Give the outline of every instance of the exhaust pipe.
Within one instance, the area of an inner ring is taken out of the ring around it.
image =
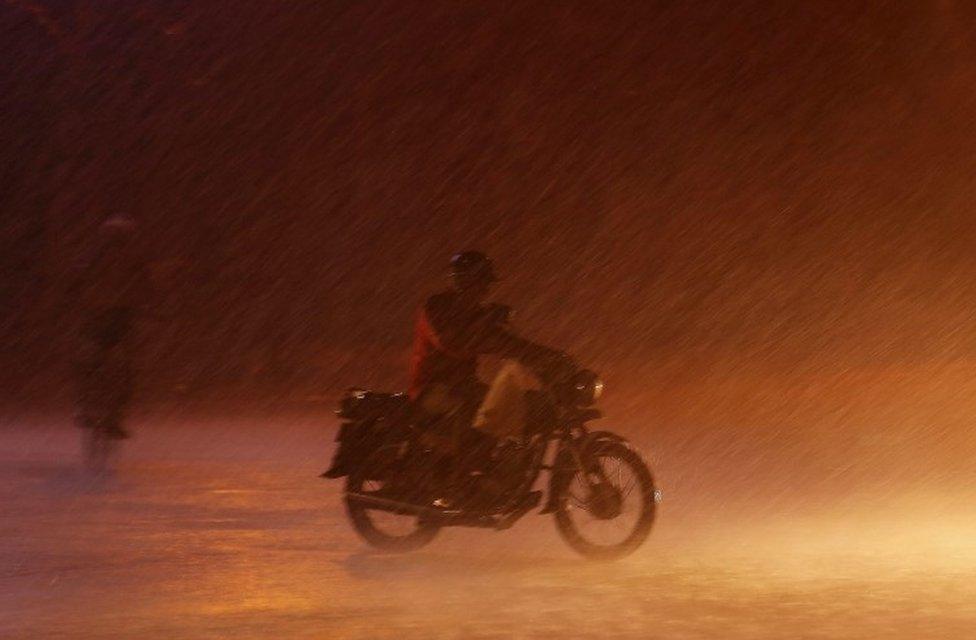
[[[443,516],[444,512],[422,506],[354,492],[347,492],[344,497],[348,502],[358,504],[363,506],[394,513],[398,515],[414,515]]]
[[[477,514],[469,514],[459,510],[445,510],[432,508],[354,492],[348,492],[344,494],[347,502],[400,515],[413,515],[427,518],[431,522],[443,526],[466,526],[486,528],[498,528],[498,520],[490,516]]]

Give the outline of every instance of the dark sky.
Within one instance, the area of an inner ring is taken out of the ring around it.
[[[186,262],[163,302],[170,319],[147,326],[151,367],[217,379],[271,358],[296,375],[320,376],[348,354],[398,354],[408,347],[414,310],[424,296],[442,285],[446,260],[458,248],[479,247],[494,255],[504,280],[498,295],[515,305],[524,330],[601,366],[628,368],[679,360],[693,367],[735,362],[779,368],[828,359],[841,367],[972,358],[975,348],[976,219],[972,214],[976,107],[976,11],[963,2],[532,2],[193,2],[6,2],[0,3],[3,217],[4,356],[9,376],[22,377],[62,356],[71,307],[60,289],[65,263],[99,217],[123,209],[141,219],[147,254]]]

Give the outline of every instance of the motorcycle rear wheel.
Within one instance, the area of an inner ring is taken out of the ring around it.
[[[415,515],[398,515],[388,512],[369,508],[355,501],[345,499],[347,513],[354,529],[366,542],[375,548],[389,552],[402,553],[418,550],[431,542],[440,530],[438,525],[422,521]],[[363,472],[357,471],[347,476],[345,489],[347,493],[367,493],[371,491],[370,485],[377,486],[378,482],[369,478]],[[379,520],[380,515],[388,520],[395,520],[397,528],[404,531],[389,532]]]
[[[639,548],[650,534],[656,515],[655,487],[651,472],[642,457],[626,443],[618,441],[600,441],[582,455],[587,459],[598,463],[602,466],[608,482],[613,487],[610,491],[611,497],[601,502],[616,502],[616,508],[594,504],[602,498],[594,498],[592,493],[582,498],[574,495],[574,485],[585,488],[586,483],[580,471],[568,474],[560,484],[556,510],[554,514],[558,532],[568,545],[583,556],[597,560],[615,560],[631,554]],[[624,515],[621,510],[623,503],[636,488],[638,494],[632,502],[637,510],[635,520],[628,533],[619,540],[606,544],[595,541],[590,531],[585,531],[577,515],[583,512],[590,513],[592,520],[612,524]],[[624,468],[631,474],[629,485],[618,477]]]

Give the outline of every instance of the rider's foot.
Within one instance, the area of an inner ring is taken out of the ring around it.
[[[444,511],[453,511],[458,510],[467,512],[490,513],[493,501],[489,499],[474,488],[472,488],[465,492],[457,492],[439,497],[431,502],[432,508]]]
[[[430,504],[437,509],[448,510],[453,508],[454,502],[448,498],[444,497],[436,499]]]

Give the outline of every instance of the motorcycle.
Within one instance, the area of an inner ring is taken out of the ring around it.
[[[543,492],[532,490],[543,472],[548,472],[546,501],[539,514],[552,514],[560,536],[573,549],[589,559],[618,559],[638,549],[651,532],[661,494],[655,487],[651,471],[639,452],[621,436],[604,430],[591,430],[587,424],[603,415],[594,406],[604,386],[595,373],[581,369],[574,374],[546,384],[526,398],[530,409],[522,437],[501,444],[485,470],[465,472],[461,478],[444,469],[444,461],[431,446],[420,414],[405,394],[380,393],[351,388],[342,399],[337,414],[344,420],[337,435],[338,448],[332,466],[322,477],[345,478],[344,504],[353,528],[367,543],[381,550],[403,552],[419,549],[431,542],[443,527],[458,526],[505,530],[542,503]],[[441,500],[448,485],[467,498],[456,502]]]

